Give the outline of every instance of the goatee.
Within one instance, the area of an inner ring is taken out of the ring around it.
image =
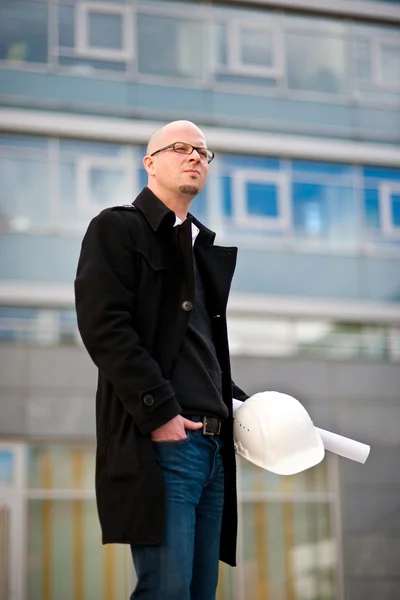
[[[186,185],[188,184],[179,186],[179,191],[184,194],[186,194],[192,196],[196,196],[199,192],[199,187],[195,185]]]

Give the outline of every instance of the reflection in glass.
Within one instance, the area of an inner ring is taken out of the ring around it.
[[[139,66],[140,73],[197,79],[202,77],[202,38],[201,23],[189,20],[139,14],[137,20],[138,24]]]
[[[263,502],[243,503],[241,513],[241,528],[243,545],[242,552],[242,561],[244,572],[246,598],[270,598],[282,600],[288,597],[304,600],[336,600],[335,570],[337,561],[334,536],[331,526],[331,505],[325,502],[274,502]]]
[[[287,72],[288,84],[291,89],[317,91],[334,94],[343,94],[346,90],[347,64],[347,53],[344,39],[323,34],[294,32],[288,30],[286,38]]]
[[[42,225],[48,222],[49,214],[48,200],[49,196],[49,163],[45,160],[20,156],[0,156],[0,221],[3,228],[19,231],[25,231],[36,225]]]
[[[49,597],[59,600],[70,600],[74,598],[102,598],[105,590],[109,590],[110,596],[115,600],[125,600],[132,590],[128,589],[128,573],[127,546],[102,546],[96,506],[94,500],[77,499],[71,500],[43,499],[30,499],[28,506],[28,517],[27,580],[28,600]]]
[[[48,6],[46,2],[35,2],[24,0],[13,0],[13,2],[0,3],[0,59],[4,59],[18,63],[23,62],[46,63],[48,59]]]
[[[94,167],[90,169],[89,178],[89,202],[95,204],[102,206],[109,206],[115,204],[115,199],[118,199],[118,204],[128,203],[129,199],[129,192],[124,171],[120,169],[103,169]]]
[[[92,446],[73,447],[60,445],[40,445],[28,448],[28,485],[30,489],[59,489],[63,490],[70,489],[89,490],[93,489],[94,483],[95,451]]]

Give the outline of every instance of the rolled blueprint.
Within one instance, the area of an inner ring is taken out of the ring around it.
[[[365,463],[370,452],[370,446],[352,439],[315,427],[322,439],[325,449],[344,457],[361,463]]]

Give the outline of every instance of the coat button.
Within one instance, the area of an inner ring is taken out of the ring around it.
[[[143,398],[143,402],[145,405],[149,407],[153,405],[154,403],[154,397],[150,394],[146,394]]]
[[[188,301],[184,301],[181,306],[184,311],[188,312],[192,310],[193,306],[192,302]]]

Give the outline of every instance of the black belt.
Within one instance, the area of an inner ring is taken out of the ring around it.
[[[187,419],[197,422],[202,422],[203,424],[202,431],[203,435],[207,435],[211,436],[218,435],[221,429],[221,419],[211,416],[188,416]]]

